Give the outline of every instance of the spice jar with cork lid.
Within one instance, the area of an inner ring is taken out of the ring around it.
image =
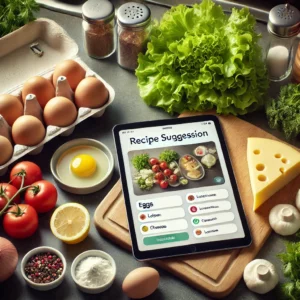
[[[129,70],[135,70],[138,65],[138,55],[140,52],[145,53],[147,46],[148,39],[151,26],[151,11],[146,5],[139,3],[129,2],[124,4],[119,8],[117,13],[118,31],[118,64],[122,67]]]
[[[83,20],[82,24],[83,28],[85,49],[88,55],[94,58],[101,59],[105,58],[109,56],[114,53],[115,49],[115,23],[114,19],[115,13],[115,9],[113,5],[110,1],[104,0],[88,0],[82,7],[82,14]]]
[[[287,4],[281,4],[272,8],[269,14],[268,27],[270,42],[267,51],[267,65],[270,81],[282,81],[290,75],[292,67],[292,58],[294,54],[294,40],[299,32],[300,20],[300,13],[298,9],[291,5]]]

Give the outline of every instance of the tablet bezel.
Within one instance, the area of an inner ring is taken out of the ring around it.
[[[132,242],[132,249],[134,257],[138,260],[145,260],[162,258],[206,252],[245,247],[249,246],[252,241],[251,235],[242,204],[230,158],[225,139],[218,117],[211,115],[202,115],[198,116],[179,118],[140,122],[116,125],[113,129],[113,132],[119,165],[120,172],[125,203],[130,234]],[[120,141],[119,132],[125,130],[131,130],[140,128],[173,125],[200,122],[204,121],[213,121],[215,125],[226,165],[236,202],[239,215],[245,235],[243,238],[232,239],[202,243],[181,246],[177,246],[145,251],[140,251],[138,247],[134,226],[129,194],[127,186],[126,175],[123,156]]]

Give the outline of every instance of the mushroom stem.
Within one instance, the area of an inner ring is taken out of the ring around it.
[[[269,279],[271,274],[270,275],[270,271],[268,267],[263,264],[259,264],[257,267],[257,273],[260,280],[265,281]]]
[[[282,220],[286,222],[290,222],[294,220],[294,214],[292,210],[288,207],[286,207],[282,209],[281,212],[281,216]]]

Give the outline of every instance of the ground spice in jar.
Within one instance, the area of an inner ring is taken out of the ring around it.
[[[80,261],[76,267],[75,272],[75,277],[79,284],[86,287],[95,288],[99,287],[109,282],[113,275],[113,267],[107,259],[95,256],[91,256],[85,258]]]
[[[138,55],[141,51],[143,54],[146,50],[147,44],[146,33],[143,31],[134,31],[124,30],[119,36],[119,60],[122,67],[132,70],[136,69],[138,65]]]
[[[108,23],[109,24],[103,24],[99,25],[91,24],[86,24],[85,37],[85,44],[88,55],[97,58],[102,58],[106,57],[113,52],[115,47],[114,44],[114,29],[112,25]]]
[[[151,11],[146,5],[139,3],[130,2],[122,5],[118,10],[117,16],[118,26],[118,64],[122,67],[129,70],[135,70],[138,65],[138,53],[146,53],[147,43],[150,30],[151,16]]]
[[[114,7],[112,3],[106,0],[88,0],[82,7],[82,14],[83,20],[82,24],[84,33],[85,41],[85,48],[88,55],[95,58],[105,58],[109,56],[114,52],[115,48],[115,38],[114,17],[115,11]]]
[[[57,279],[61,276],[64,268],[64,266],[60,258],[55,254],[48,252],[40,253],[33,256],[28,260],[24,268],[25,276],[30,280],[35,283],[48,283],[52,282]]]

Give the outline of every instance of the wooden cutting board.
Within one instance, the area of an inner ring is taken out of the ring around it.
[[[271,208],[275,205],[281,203],[294,203],[296,194],[300,186],[300,176],[299,176],[274,195],[255,213],[252,211],[253,199],[250,184],[246,155],[247,143],[247,137],[259,137],[273,139],[277,138],[257,127],[234,116],[219,116],[225,136],[237,182],[247,219],[252,234],[253,242],[251,246],[247,248],[206,253],[167,259],[155,260],[150,262],[169,271],[189,284],[210,296],[217,298],[222,298],[229,294],[237,284],[241,278],[245,267],[250,261],[254,259],[270,234],[271,230],[268,221],[268,215]],[[119,245],[129,250],[131,249],[131,240],[129,234],[125,206],[120,179],[95,211],[94,220],[95,224],[100,233],[117,243]],[[192,114],[181,115],[187,116]]]

